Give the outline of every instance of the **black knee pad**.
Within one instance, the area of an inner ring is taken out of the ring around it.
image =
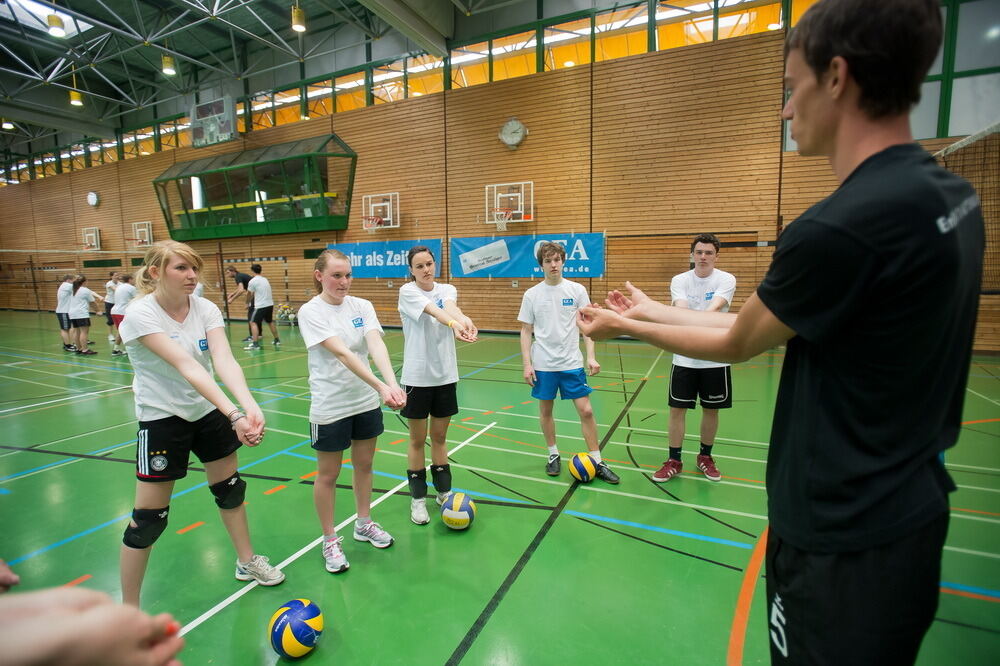
[[[426,470],[422,468],[418,470],[407,470],[407,477],[410,491],[412,499],[421,499],[426,497],[427,493]]]
[[[246,484],[243,480],[237,472],[227,479],[211,485],[209,488],[215,499],[217,506],[221,509],[232,509],[239,506],[243,503],[245,496]]]
[[[436,465],[432,464],[431,469],[433,484],[438,494],[450,492],[452,487],[452,478],[449,464],[441,465]]]
[[[169,506],[159,509],[134,509],[132,513],[132,521],[137,524],[134,528],[130,522],[126,528],[123,537],[123,543],[130,548],[139,549],[144,549],[153,545],[167,526]]]

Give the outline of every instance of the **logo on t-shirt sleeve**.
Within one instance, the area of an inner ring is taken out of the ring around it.
[[[565,306],[573,306],[574,304],[574,299],[570,298],[563,298],[562,301],[562,305]]]
[[[714,297],[714,291],[710,292],[706,292],[705,295],[704,300],[707,301],[711,301]]]
[[[362,317],[357,317],[352,320],[353,325],[355,328],[359,328],[363,327],[364,321]]]
[[[443,300],[439,298],[435,301],[436,306],[439,308],[443,309]]]
[[[208,345],[207,338],[204,339],[200,339],[198,342],[199,346],[200,351],[207,351],[208,349]]]

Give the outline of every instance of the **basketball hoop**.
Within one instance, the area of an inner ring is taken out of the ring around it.
[[[506,231],[508,222],[512,220],[514,210],[511,208],[491,208],[492,223],[497,225],[497,231]]]
[[[143,238],[125,238],[126,243],[133,249],[138,250],[144,250],[149,247],[149,242]]]
[[[370,234],[373,234],[378,229],[383,227],[384,221],[382,217],[378,216],[362,216],[362,225],[364,230]]]

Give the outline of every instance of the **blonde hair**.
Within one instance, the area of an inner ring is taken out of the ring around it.
[[[134,276],[135,285],[139,295],[144,295],[155,291],[158,281],[150,275],[149,269],[153,266],[157,266],[162,274],[171,256],[177,256],[194,266],[197,272],[201,273],[204,263],[199,254],[186,244],[171,240],[164,240],[152,244],[146,252],[142,265]]]
[[[350,260],[347,255],[340,251],[335,249],[326,249],[317,258],[314,264],[314,270],[323,272],[331,259],[339,259],[345,261],[350,265]],[[322,293],[322,285],[320,281],[316,279],[314,274],[314,286],[317,294]]]

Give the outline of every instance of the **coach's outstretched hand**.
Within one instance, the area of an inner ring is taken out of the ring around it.
[[[594,305],[581,308],[577,314],[579,331],[593,340],[606,340],[624,334],[623,326],[624,322],[623,316],[610,309],[604,309]]]
[[[629,281],[626,281],[625,286],[629,292],[629,296],[625,296],[621,291],[615,290],[608,293],[608,297],[605,302],[608,307],[621,316],[634,319],[645,319],[650,313],[646,312],[647,308],[656,302]]]

